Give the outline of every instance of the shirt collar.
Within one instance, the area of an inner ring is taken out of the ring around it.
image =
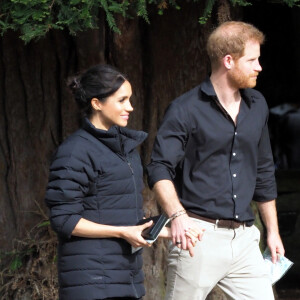
[[[216,98],[217,97],[216,93],[209,77],[208,77],[201,83],[200,87],[201,91],[211,98],[211,100]],[[257,98],[251,91],[253,90],[249,88],[247,89],[240,89],[240,91],[242,98],[248,106],[250,109],[251,105],[251,104],[255,102]]]

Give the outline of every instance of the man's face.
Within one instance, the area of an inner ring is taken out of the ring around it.
[[[259,62],[260,52],[260,45],[257,41],[249,40],[245,46],[244,55],[238,59],[234,60],[234,65],[229,71],[228,76],[229,74],[229,79],[231,83],[234,87],[238,89],[245,88],[252,88],[256,86],[257,77],[262,68]]]

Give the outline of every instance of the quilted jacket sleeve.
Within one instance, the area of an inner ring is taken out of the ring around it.
[[[60,236],[66,238],[70,238],[73,230],[80,219],[83,211],[83,198],[88,193],[89,181],[88,170],[91,168],[80,155],[70,151],[70,147],[61,146],[58,150],[52,163],[50,169],[49,182],[47,187],[45,201],[50,210],[50,220],[52,227],[57,233]]]

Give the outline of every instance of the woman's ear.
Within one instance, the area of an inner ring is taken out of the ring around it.
[[[91,101],[91,105],[93,109],[97,111],[101,111],[102,109],[102,103],[96,98],[92,98]]]

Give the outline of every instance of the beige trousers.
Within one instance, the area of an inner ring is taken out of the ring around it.
[[[237,229],[229,229],[219,228],[215,225],[198,219],[193,219],[200,227],[206,229],[202,241],[198,241],[195,249],[195,253],[194,257],[190,257],[188,251],[182,250],[170,243],[169,248],[168,263],[167,288],[165,300],[204,300],[216,284],[224,291],[228,299],[243,300],[273,300],[274,296],[270,280],[267,273],[259,247],[260,232],[255,226],[247,227],[241,226]]]

